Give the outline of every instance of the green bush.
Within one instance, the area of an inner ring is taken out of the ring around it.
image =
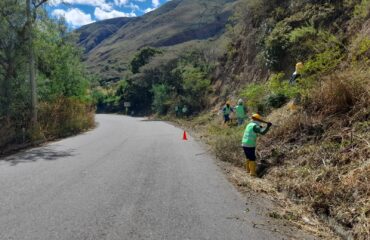
[[[275,73],[277,74],[272,74],[269,79],[268,86],[268,88],[274,96],[280,95],[284,95],[288,98],[293,98],[299,93],[300,89],[301,88],[297,85],[290,85],[287,79],[284,79],[285,75],[284,73]]]
[[[279,108],[284,105],[288,101],[288,97],[283,94],[273,94],[268,96],[267,102],[269,106],[275,108]]]
[[[168,111],[170,107],[170,101],[171,97],[169,93],[169,87],[163,84],[157,84],[159,85],[154,85],[152,89],[154,97],[153,98],[152,109],[157,113],[162,114],[166,114]]]
[[[289,37],[289,41],[292,43],[299,43],[303,40],[316,35],[317,31],[314,27],[310,26],[305,26],[307,27],[303,27],[297,28],[290,32]]]
[[[162,52],[158,50],[153,48],[148,47],[143,49],[135,55],[130,64],[131,66],[131,70],[133,74],[139,73],[140,68],[148,63],[149,63],[150,59],[157,54],[161,53]]]
[[[323,73],[331,70],[338,66],[338,65],[341,61],[343,57],[342,51],[339,46],[337,46],[333,48],[328,48],[328,49],[322,52],[315,55],[305,63],[304,70],[304,72],[308,74]]]
[[[92,91],[92,95],[93,101],[96,106],[98,114],[99,113],[104,113],[102,112],[108,113],[115,112],[119,111],[121,107],[120,105],[124,106],[122,105],[124,104],[120,102],[120,97],[115,94],[110,90],[108,89],[97,88]]]
[[[207,102],[207,95],[210,89],[210,81],[207,77],[205,73],[201,71],[201,69],[189,65],[185,66],[180,66],[182,70],[182,74],[184,94],[184,99],[186,103],[193,111],[199,111],[206,106]]]
[[[265,42],[265,49],[264,53],[267,65],[273,70],[280,70],[282,67],[282,60],[286,54],[286,50],[290,47],[289,37],[289,33],[293,28],[283,21],[277,23],[275,27],[270,34],[266,37]]]
[[[269,93],[267,88],[265,84],[260,84],[252,83],[254,84],[247,85],[242,91],[240,95],[247,100],[246,101],[246,102],[249,108],[250,107],[253,111],[264,112],[265,110],[265,103],[266,97]]]
[[[356,5],[355,7],[354,14],[356,18],[361,18],[361,19],[365,18],[369,15],[370,11],[370,0],[362,0],[361,3]]]
[[[353,44],[351,50],[352,63],[358,64],[358,63],[362,64],[367,65],[370,63],[370,37],[368,36],[364,36],[364,34],[359,34]]]

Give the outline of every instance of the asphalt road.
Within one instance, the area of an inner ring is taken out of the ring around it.
[[[253,222],[266,222],[264,218],[258,215],[252,206],[248,205],[249,211],[246,211],[246,200],[226,179],[213,160],[198,143],[191,138],[187,141],[181,141],[182,131],[167,123],[113,115],[97,115],[98,127],[90,132],[32,149],[4,158],[0,159],[0,240],[44,240],[105,239],[120,240],[129,239],[178,240],[192,239],[196,240],[271,239],[288,239],[280,234],[254,227]]]

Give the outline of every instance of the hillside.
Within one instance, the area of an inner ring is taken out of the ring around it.
[[[86,25],[78,29],[79,37],[79,42],[78,40],[79,45],[83,47],[85,54],[87,54],[96,47],[103,41],[108,38],[114,34],[123,26],[130,22],[133,18],[114,18]]]
[[[173,47],[194,40],[204,40],[217,37],[224,32],[226,24],[229,18],[233,14],[232,7],[236,0],[174,0],[168,2],[158,9],[143,16],[129,19],[125,18],[120,18],[94,23],[83,27],[78,30],[80,34],[79,45],[85,48],[85,60],[91,72],[98,75],[100,79],[104,81],[115,80],[122,78],[124,72],[128,69],[127,64],[139,49],[148,46],[157,47]]]

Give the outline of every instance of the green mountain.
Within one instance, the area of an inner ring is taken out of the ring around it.
[[[168,2],[158,9],[143,16],[134,18],[116,18],[87,25],[76,31],[81,34],[78,44],[85,49],[85,62],[87,63],[89,71],[97,75],[102,81],[114,81],[120,79],[128,68],[127,64],[138,50],[146,46],[167,48],[184,44],[196,40],[204,40],[217,38],[224,33],[225,26],[229,18],[233,13],[232,9],[236,0],[174,0]]]

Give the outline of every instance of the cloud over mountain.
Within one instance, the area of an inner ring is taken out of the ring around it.
[[[133,17],[142,15],[151,11],[157,8],[162,4],[170,0],[50,0],[48,6],[49,13],[54,17],[58,18],[63,17],[71,28],[75,28],[97,21],[120,17]]]

